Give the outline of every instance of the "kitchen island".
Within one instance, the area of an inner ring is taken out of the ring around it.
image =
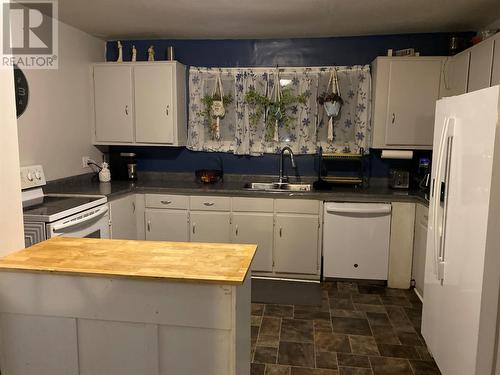
[[[2,372],[10,375],[49,374],[110,375],[114,374],[245,375],[250,374],[250,267],[257,245],[220,244],[64,238],[53,238],[0,259],[0,360]]]

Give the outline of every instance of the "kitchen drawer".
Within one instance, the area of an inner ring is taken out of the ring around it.
[[[273,212],[273,199],[265,198],[255,198],[233,197],[232,200],[232,210],[235,212]]]
[[[276,199],[276,212],[281,213],[289,213],[308,214],[312,214],[319,215],[320,202],[315,200],[291,199]]]
[[[231,205],[231,198],[229,197],[200,196],[192,196],[190,199],[190,209],[193,210],[216,211],[230,211]]]
[[[157,208],[180,209],[188,209],[189,205],[189,197],[182,195],[176,195],[154,194],[145,194],[145,204],[147,208]]]

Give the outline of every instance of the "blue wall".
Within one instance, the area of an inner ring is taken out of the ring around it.
[[[166,60],[166,50],[169,45],[174,47],[176,60],[186,65],[211,67],[216,66],[226,67],[249,66],[304,66],[368,64],[379,55],[385,55],[388,48],[399,49],[413,47],[423,55],[447,55],[448,40],[451,34],[446,33],[418,34],[304,39],[256,40],[136,40],[122,41],[124,61],[130,60],[131,45],[135,45],[138,51],[137,60],[147,60],[147,50],[150,45],[155,45],[155,60]],[[216,157],[222,158],[226,173],[257,174],[277,174],[278,155],[265,155],[261,157],[245,157],[222,153],[193,152],[184,148],[150,147],[111,147],[110,152],[133,150],[138,153],[138,169],[153,171],[191,172],[196,169],[217,166]],[[416,161],[390,161],[379,159],[379,152],[373,152],[370,158],[370,173],[374,176],[386,176],[389,168],[394,166],[412,168]],[[306,155],[296,158],[300,175],[317,175],[314,156]],[[108,61],[114,61],[117,57],[116,41],[108,41],[106,55]],[[466,38],[472,34],[461,34]]]

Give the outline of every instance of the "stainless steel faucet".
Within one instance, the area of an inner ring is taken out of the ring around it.
[[[283,175],[284,171],[284,155],[287,151],[290,156],[291,164],[293,169],[297,168],[294,160],[294,156],[293,152],[291,148],[287,146],[285,146],[281,151],[280,155],[280,159],[279,180],[279,184],[284,184],[286,179],[285,179]]]

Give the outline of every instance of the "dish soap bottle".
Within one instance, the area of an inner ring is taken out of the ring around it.
[[[111,172],[110,172],[108,163],[104,162],[103,161],[101,169],[99,173],[99,181],[102,182],[110,182],[111,178]]]

